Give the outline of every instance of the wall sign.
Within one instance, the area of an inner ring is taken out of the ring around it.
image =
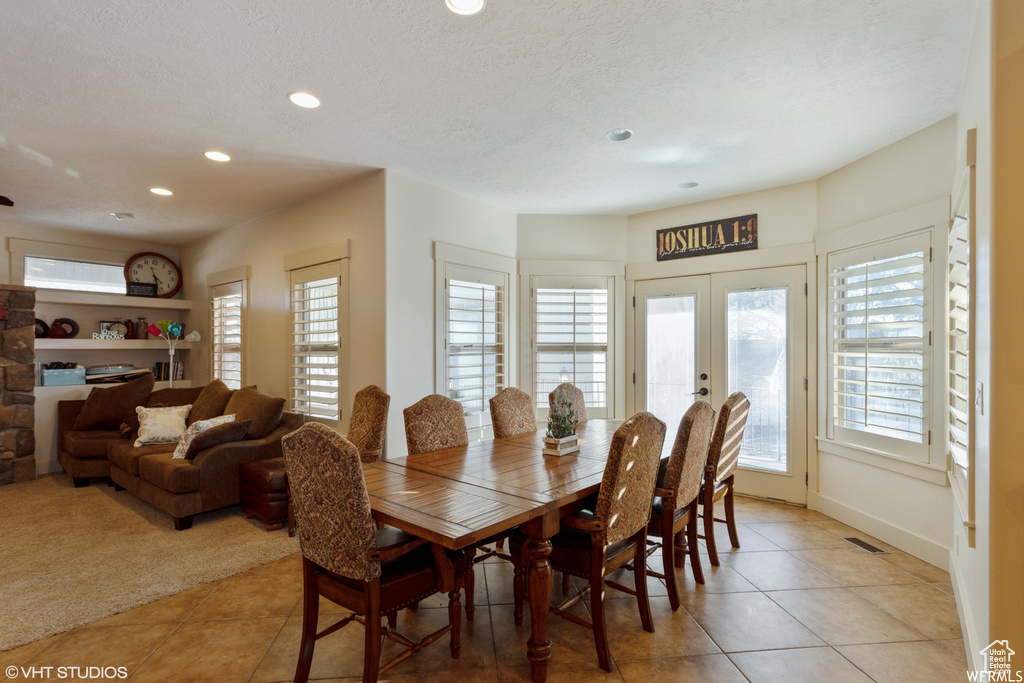
[[[757,214],[742,216],[677,227],[658,230],[656,236],[657,261],[667,260],[753,249],[757,249]]]
[[[126,295],[138,297],[158,297],[158,287],[156,283],[140,282],[134,282],[128,281],[126,284]]]

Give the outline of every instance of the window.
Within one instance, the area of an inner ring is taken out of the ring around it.
[[[211,345],[212,355],[211,364],[213,377],[221,379],[229,388],[237,389],[242,387],[242,312],[244,304],[244,282],[233,282],[210,287],[211,305]]]
[[[548,409],[548,394],[561,383],[570,382],[582,390],[587,410],[608,408],[609,322],[609,288],[604,278],[590,286],[588,282],[578,285],[558,286],[557,278],[542,278],[534,290],[535,326],[535,399],[539,408]]]
[[[930,237],[925,233],[829,255],[828,299],[829,379],[829,421],[832,438],[892,453],[927,461],[928,425],[928,385],[930,332],[929,287]]]
[[[291,354],[291,405],[293,411],[328,420],[340,420],[339,393],[340,380],[339,367],[340,338],[339,293],[341,267],[338,261],[290,271]]]
[[[448,266],[445,285],[447,293],[446,328],[447,388],[449,397],[460,402],[466,414],[483,413],[488,410],[487,400],[506,386],[506,337],[507,295],[504,275]]]
[[[114,293],[124,295],[126,290],[123,264],[119,265],[31,256],[25,255],[24,260],[24,285],[28,286],[47,289],[69,289],[79,291]]]

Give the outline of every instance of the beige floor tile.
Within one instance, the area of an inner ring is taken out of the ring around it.
[[[947,583],[951,581],[949,573],[922,560],[900,550],[894,549],[887,554],[878,556],[883,560],[915,576],[923,581],[931,583]]]
[[[861,586],[920,583],[920,580],[873,555],[858,548],[849,547],[845,548],[793,551],[793,555],[823,572],[845,586]]]
[[[818,511],[800,507],[792,506],[786,506],[782,508],[787,514],[806,522],[817,521],[827,521],[832,518]]]
[[[756,683],[765,682],[789,683],[803,681],[829,681],[829,683],[868,683],[872,680],[831,647],[809,648],[740,653],[728,655],[732,661],[749,680]]]
[[[684,656],[721,653],[721,651],[696,622],[683,608],[672,612],[668,598],[652,598],[650,602],[654,634],[643,630],[639,611],[635,602],[623,601],[606,601],[606,626],[613,658],[622,657],[633,659]]]
[[[607,575],[606,580],[610,580],[631,589],[636,586],[634,574],[631,570],[621,569]],[[648,575],[646,582],[649,597],[667,596],[667,587],[661,579]],[[627,599],[635,601],[635,596],[629,594],[618,590],[611,586],[607,586],[605,598],[609,600],[620,599]]]
[[[933,640],[944,640],[962,637],[959,618],[954,598],[938,589],[928,585],[906,585],[904,586],[886,586],[853,588],[855,592]]]
[[[513,565],[508,562],[501,562],[495,563],[485,562],[483,566],[487,596],[486,603],[492,605],[513,604]],[[560,580],[560,573],[554,577],[556,581]],[[478,573],[481,567],[477,566]]]
[[[595,658],[594,662],[580,662],[564,663],[553,660],[548,666],[547,683],[578,683],[596,681],[612,683],[623,680],[612,662],[613,673],[607,673],[600,669]],[[528,683],[532,681],[530,666],[498,667],[498,680],[502,683]]]
[[[104,626],[151,623],[179,623],[187,618],[222,582],[218,581],[206,584],[185,592],[159,600],[154,602],[95,622],[88,626]]]
[[[745,523],[756,522],[791,522],[799,518],[790,511],[798,508],[778,504],[753,498],[748,498],[737,495],[734,500],[734,510],[738,522]],[[724,518],[724,499],[719,501],[715,508],[717,517]]]
[[[300,570],[271,571],[266,568],[270,565],[229,578],[217,587],[188,617],[188,621],[206,621],[220,619],[244,619],[277,616],[288,617],[302,598],[302,582]]]
[[[669,658],[619,660],[617,664],[624,683],[647,683],[651,681],[671,682],[714,681],[718,683],[746,683],[746,679],[727,657],[719,654]]]
[[[741,546],[740,548],[732,548],[725,525],[716,524],[716,542],[719,555],[726,556],[740,552],[752,552],[775,551],[783,549],[756,531],[760,523],[737,523],[737,532]],[[701,544],[706,550],[706,543],[702,540]]]
[[[702,557],[702,567],[705,584],[699,584],[694,580],[688,558],[685,568],[675,570],[677,585],[680,595],[687,593],[724,593],[757,591],[757,588],[740,574],[724,563],[719,567],[714,567],[707,561],[706,557]]]
[[[797,550],[827,548],[849,548],[849,544],[807,522],[773,522],[767,523],[748,524],[760,535],[764,537],[784,550]]]
[[[524,609],[523,626],[515,626],[511,611],[505,606],[497,606],[491,609],[492,626],[498,669],[520,666],[526,662],[527,642],[532,634],[529,608]],[[549,615],[548,621],[549,637],[552,643],[552,662],[566,663],[593,662],[596,668],[597,656],[592,631],[579,625],[554,615]],[[582,603],[578,603],[569,611],[589,621],[590,617]]]
[[[682,605],[723,651],[732,652],[755,650],[821,646],[826,644],[765,595],[758,593],[731,593],[684,596]]]
[[[80,628],[69,631],[52,644],[24,662],[23,666],[84,667],[124,667],[129,674],[139,666],[176,628],[177,624],[140,624],[133,625]],[[67,679],[73,679],[74,675],[68,675]],[[54,674],[55,679],[61,677]]]
[[[963,639],[950,639],[948,640],[943,640],[935,641],[944,648],[948,650],[958,657],[962,659],[966,662],[967,658],[965,644]]]
[[[954,590],[951,582],[940,582],[938,583],[929,584],[940,590],[954,597]]]
[[[887,551],[894,549],[879,539],[848,525],[833,519],[825,519],[827,520],[808,521],[811,525],[841,539],[852,537],[858,538],[870,544]]]
[[[358,622],[352,622],[341,629],[319,640],[315,644],[310,674],[311,680],[332,677],[361,677],[363,665],[364,629]],[[249,683],[269,683],[277,681],[291,681],[294,676],[300,650],[302,623],[301,614],[289,618],[259,662]],[[324,629],[337,621],[340,615],[320,614],[318,621],[318,630]]]
[[[183,681],[216,681],[220,683],[244,682],[248,680],[286,621],[282,616],[270,618],[187,622],[180,625],[132,674],[132,683],[166,683],[170,671],[176,679]]]
[[[830,645],[838,645],[923,640],[924,636],[848,589],[830,589],[780,591],[768,593],[769,597]]]
[[[477,607],[474,622],[462,621],[460,632],[461,636],[460,657],[452,660],[449,634],[444,634],[440,639],[391,671],[395,674],[423,672],[460,672],[465,669],[476,669],[496,666],[494,640],[492,631],[490,609],[486,606]],[[420,640],[448,623],[448,609],[421,609],[414,612],[403,612],[399,617],[397,631],[414,640]],[[382,658],[386,660],[398,655],[402,649],[397,644],[387,641],[383,650]]]
[[[875,680],[896,683],[900,682],[915,683],[923,681],[934,683],[949,681],[961,682],[966,680],[966,667],[964,662],[954,655],[933,642],[909,642],[898,643],[845,646],[836,648],[838,652]]]
[[[818,570],[787,552],[766,552],[739,555],[730,560],[729,568],[737,572],[760,590],[789,590],[794,589],[839,587],[839,584]]]

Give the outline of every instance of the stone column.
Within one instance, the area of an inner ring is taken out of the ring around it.
[[[36,479],[34,422],[35,384],[34,355],[35,288],[0,284],[0,485]]]

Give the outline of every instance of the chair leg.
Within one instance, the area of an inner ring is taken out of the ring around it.
[[[459,659],[461,648],[461,606],[459,603],[461,589],[457,587],[452,591],[448,593],[449,601],[448,609],[449,621],[451,626],[450,637],[450,647],[452,659]],[[470,617],[467,609],[467,619],[471,618]]]
[[[646,528],[642,528],[634,537],[635,549],[634,564],[634,575],[636,595],[642,624],[645,631],[653,633],[654,629],[648,595],[646,559]],[[675,572],[670,570],[673,578]],[[670,574],[666,572],[666,578]]]
[[[603,558],[604,554],[602,548],[600,563],[600,567],[595,567],[591,577],[591,593],[590,598],[595,644],[601,669],[609,673],[612,671],[611,667],[604,608],[604,594],[605,590],[603,572]]]
[[[571,586],[570,581],[570,576],[567,572],[563,572],[562,575],[561,591],[563,596],[567,595],[570,591]]]
[[[686,532],[688,551],[691,565],[691,569],[695,582],[699,584],[705,584],[699,552],[698,539],[698,517],[697,502],[696,500],[690,505],[689,518],[686,528]]]
[[[498,539],[495,545],[496,549],[500,551],[504,549],[505,539],[503,538],[499,538],[501,539]]]
[[[734,475],[727,480],[727,492],[725,498],[725,515],[729,536],[733,548],[740,548],[735,518],[734,507]]]
[[[377,683],[378,675],[380,665],[381,645],[381,635],[380,582],[379,578],[366,584],[366,602],[364,652],[363,683]]]
[[[675,538],[672,532],[672,512],[667,516],[663,516],[663,532],[661,541],[662,545],[663,572],[670,599],[670,606],[673,611],[678,610],[680,603],[676,574],[676,553]]]
[[[302,633],[300,645],[300,652],[294,679],[296,683],[304,683],[308,680],[315,644],[318,620],[319,596],[316,592],[313,573],[315,569],[312,563],[307,559],[303,557],[303,610]]]
[[[475,610],[475,581],[474,558],[476,551],[476,547],[469,547],[466,551],[466,559],[468,568],[468,572],[465,577],[465,589],[466,593],[465,608],[467,621],[473,621]]]
[[[392,612],[387,615],[387,622],[389,630],[395,630],[397,627],[397,612]]]
[[[523,622],[523,608],[525,585],[525,574],[526,566],[521,558],[516,558],[514,562],[513,592],[514,600],[514,622],[516,626],[522,626]]]
[[[704,536],[710,563],[716,567],[720,566],[714,535],[714,478],[708,477],[705,481],[704,488],[703,515]]]

